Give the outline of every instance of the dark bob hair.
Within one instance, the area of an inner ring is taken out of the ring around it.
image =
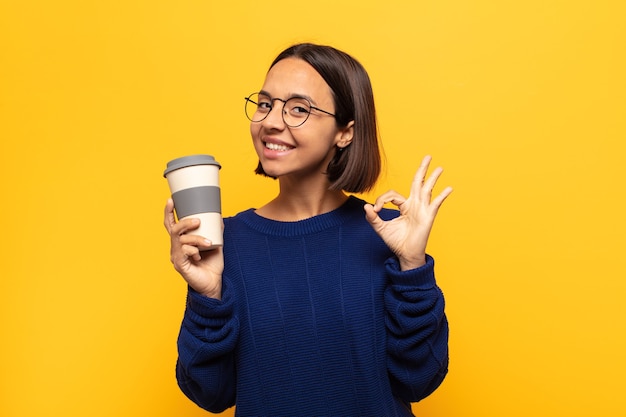
[[[303,43],[294,45],[281,52],[271,64],[270,69],[281,60],[288,58],[298,58],[308,63],[321,75],[332,91],[335,108],[335,118],[338,127],[344,127],[354,120],[354,132],[351,144],[342,150],[335,149],[335,154],[328,166],[326,173],[331,183],[330,189],[358,193],[370,190],[375,184],[380,174],[381,164],[375,108],[372,88],[368,74],[361,64],[351,56],[330,46]],[[255,172],[266,176],[260,161]]]

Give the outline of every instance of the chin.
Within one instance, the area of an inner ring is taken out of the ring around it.
[[[260,162],[259,163],[256,170],[254,171],[259,175],[266,176],[271,178],[276,179],[281,175],[279,171],[270,167],[268,167],[268,164],[264,164]]]

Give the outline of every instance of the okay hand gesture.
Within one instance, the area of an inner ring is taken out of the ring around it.
[[[409,197],[405,197],[393,190],[388,191],[377,198],[374,205],[369,204],[365,205],[366,219],[387,245],[397,256],[402,270],[413,269],[426,264],[426,247],[429,235],[433,225],[435,217],[443,201],[453,192],[451,187],[445,188],[440,194],[433,198],[432,193],[435,185],[443,170],[437,167],[427,179],[426,175],[431,161],[431,156],[425,156],[413,180]],[[390,202],[398,207],[400,214],[397,218],[387,221],[382,220],[378,215],[384,204]]]

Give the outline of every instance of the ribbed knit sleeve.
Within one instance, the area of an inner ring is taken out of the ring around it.
[[[447,373],[448,365],[448,325],[444,310],[444,297],[435,280],[434,271],[434,259],[427,255],[427,263],[419,268],[407,271],[401,271],[397,259],[391,258],[385,264],[390,283],[385,292],[386,323],[388,336],[387,341],[389,375],[395,393],[406,401],[416,402],[431,394],[441,383]]]
[[[179,355],[176,368],[176,374],[179,386],[188,397],[202,408],[212,412],[220,412],[234,405],[235,401],[236,383],[234,367],[234,351],[238,336],[239,328],[238,322],[233,313],[234,305],[232,290],[224,279],[222,300],[211,299],[201,295],[189,287],[187,304],[178,340],[178,351]]]

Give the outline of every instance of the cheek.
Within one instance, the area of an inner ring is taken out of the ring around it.
[[[263,145],[260,139],[260,124],[258,123],[251,123],[250,126],[250,131],[253,147],[258,156],[260,157],[262,151]]]
[[[250,132],[253,143],[256,143],[260,137],[260,131],[261,127],[259,123],[250,123]]]

